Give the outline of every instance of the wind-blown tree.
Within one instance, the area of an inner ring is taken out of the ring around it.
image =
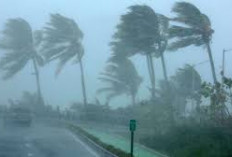
[[[83,102],[86,106],[87,104],[86,87],[85,83],[84,70],[82,60],[84,53],[84,49],[82,44],[83,34],[79,27],[75,21],[69,18],[63,16],[59,14],[52,14],[50,20],[50,21],[45,28],[44,47],[43,45],[44,54],[46,58],[48,61],[59,60],[59,63],[56,72],[57,76],[68,61],[74,61],[74,63],[79,63],[80,67],[81,75],[81,81],[83,98]]]
[[[166,64],[164,56],[164,52],[166,51],[168,45],[168,41],[169,25],[169,19],[165,16],[161,14],[157,14],[158,19],[158,23],[159,29],[158,34],[155,34],[156,37],[158,37],[158,41],[157,39],[158,44],[157,49],[157,53],[154,55],[158,55],[160,57],[162,65],[164,78],[167,84],[168,82],[168,78]]]
[[[174,39],[174,40],[170,45],[169,49],[174,51],[183,48],[187,47],[191,45],[198,46],[206,46],[210,62],[214,83],[218,82],[217,81],[216,75],[212,53],[210,44],[214,30],[212,29],[210,19],[204,14],[195,6],[194,5],[187,2],[177,2],[173,8],[172,10],[177,16],[172,19],[175,23],[175,25],[172,25],[169,31],[169,38]],[[179,23],[179,25],[176,24]]]
[[[161,81],[159,90],[157,92],[159,95],[160,100],[162,104],[167,104],[171,105],[172,110],[179,114],[185,112],[186,105],[188,99],[195,100],[196,102],[196,109],[199,111],[201,99],[200,90],[201,92],[201,84],[202,82],[201,77],[198,72],[197,72],[193,66],[186,64],[183,68],[179,68],[176,72],[174,76],[170,77],[169,84],[169,86],[166,86],[166,81]]]
[[[113,52],[116,53],[123,54],[128,57],[137,54],[141,54],[145,56],[146,56],[148,70],[151,83],[151,86],[152,96],[154,99],[155,93],[155,74],[153,64],[153,60],[152,56],[156,51],[156,46],[155,44],[159,38],[155,35],[158,34],[158,19],[155,12],[154,13],[153,9],[148,6],[142,5],[137,5],[129,7],[129,12],[124,15],[121,16],[121,21],[119,25],[117,27],[117,31],[114,35],[113,37],[114,41],[112,42],[111,43]]]
[[[30,62],[28,61],[32,61],[34,69],[34,73],[36,78],[37,91],[38,99],[39,103],[43,103],[40,84],[39,67],[39,66],[43,65],[43,59],[39,53],[37,49],[39,46],[41,42],[41,38],[39,38],[40,31],[37,31],[33,34],[32,29],[28,22],[23,19],[19,18],[15,18],[17,19],[12,19],[8,20],[2,33],[3,36],[0,43],[0,48],[4,50],[6,52],[0,61],[0,68],[3,72],[3,79],[9,79],[16,75],[19,72]]]
[[[131,98],[131,102],[134,106],[135,104],[135,99],[140,85],[142,81],[142,79],[138,74],[134,65],[128,58],[120,56],[113,56],[108,60],[108,64],[106,67],[104,72],[100,74],[99,80],[107,84],[107,86],[100,89],[96,92],[100,93],[104,92],[107,93],[107,102],[109,102],[112,98],[125,94],[130,96]]]
[[[198,93],[201,89],[201,84],[202,82],[201,77],[197,71],[196,71],[194,67],[188,64],[186,64],[183,68],[179,68],[176,73],[172,78],[172,83],[173,81],[175,88],[176,86],[176,91],[186,98],[189,97],[194,97],[196,93]]]

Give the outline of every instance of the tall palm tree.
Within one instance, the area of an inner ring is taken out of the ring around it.
[[[159,30],[157,35],[155,36],[158,36],[159,40],[158,41],[158,53],[155,54],[160,56],[162,65],[164,78],[167,84],[168,80],[168,78],[166,64],[164,56],[164,52],[166,51],[168,44],[168,40],[169,24],[169,19],[165,16],[161,14],[157,14],[158,20]]]
[[[117,27],[117,32],[113,35],[114,40],[111,44],[113,48],[112,48],[114,52],[122,54],[122,53],[126,56],[131,56],[137,54],[141,54],[145,56],[146,56],[147,63],[149,75],[150,76],[152,96],[154,99],[155,93],[155,75],[152,55],[156,52],[156,48],[155,43],[157,43],[158,39],[157,35],[158,33],[158,19],[155,12],[154,13],[153,9],[148,6],[142,5],[137,5],[129,7],[129,12],[126,14],[121,16],[121,21],[119,25]]]
[[[169,49],[171,50],[175,50],[186,47],[192,45],[198,46],[202,46],[202,45],[206,46],[210,62],[214,83],[218,82],[217,81],[216,75],[212,53],[210,44],[214,31],[211,27],[211,23],[209,18],[204,14],[195,6],[194,5],[187,2],[177,2],[173,8],[173,12],[175,12],[177,16],[176,17],[172,19],[175,23],[179,23],[181,25],[172,25],[169,31],[169,37],[174,40],[170,46]]]
[[[98,90],[98,94],[104,92],[108,93],[107,98],[107,103],[113,98],[120,95],[125,94],[130,96],[131,98],[131,102],[134,106],[135,104],[135,99],[140,85],[142,81],[142,79],[138,74],[134,65],[128,58],[120,56],[114,56],[109,59],[108,64],[104,72],[99,75],[101,75],[99,79],[100,80],[105,83],[107,83],[107,86],[102,88]]]
[[[75,21],[69,18],[63,16],[59,14],[51,14],[50,22],[49,22],[45,28],[45,32],[44,43],[43,48],[45,57],[49,61],[55,60],[59,60],[59,63],[56,72],[57,76],[59,74],[63,67],[68,61],[73,60],[74,60],[75,63],[79,63],[80,67],[81,75],[81,82],[82,86],[83,102],[86,106],[87,104],[86,87],[85,83],[84,70],[82,60],[84,53],[84,49],[82,45],[83,34],[79,27]]]
[[[19,72],[27,65],[29,61],[32,61],[35,73],[37,89],[38,99],[40,103],[44,103],[43,102],[40,85],[40,79],[38,66],[41,66],[43,63],[43,59],[39,53],[38,53],[36,48],[40,45],[41,41],[38,37],[39,35],[39,31],[36,31],[33,35],[32,29],[29,24],[28,22],[23,19],[19,18],[15,18],[17,19],[11,19],[5,24],[5,28],[2,33],[3,33],[3,36],[1,40],[0,48],[6,51],[5,55],[1,58],[0,63],[0,67],[3,72],[4,72],[3,79],[9,79],[16,75]]]

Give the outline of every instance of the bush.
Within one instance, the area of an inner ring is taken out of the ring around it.
[[[228,157],[232,156],[232,129],[228,127],[222,127],[198,126],[190,126],[185,125],[176,127],[171,130],[164,135],[154,136],[151,138],[146,138],[141,141],[146,145],[159,151],[164,152],[168,154],[173,157]]]

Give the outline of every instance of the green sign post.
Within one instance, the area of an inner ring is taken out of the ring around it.
[[[133,147],[134,143],[134,132],[136,129],[136,120],[130,120],[130,124],[131,138],[131,157],[133,157],[133,149],[134,145]]]

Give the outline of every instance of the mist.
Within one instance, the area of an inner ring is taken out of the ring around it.
[[[102,83],[98,81],[99,74],[104,67],[107,59],[111,54],[111,49],[108,45],[115,30],[115,26],[119,23],[120,16],[128,11],[127,6],[138,4],[146,4],[153,8],[154,10],[167,16],[171,16],[171,6],[176,2],[169,0],[165,1],[157,0],[143,0],[127,1],[121,0],[117,1],[111,0],[107,1],[101,0],[97,2],[93,2],[89,0],[85,1],[60,1],[58,2],[53,0],[49,1],[32,1],[28,0],[18,1],[5,1],[1,0],[0,5],[2,6],[0,18],[1,20],[0,29],[2,30],[6,20],[10,18],[21,17],[29,22],[34,30],[43,28],[48,21],[50,13],[59,13],[75,20],[78,24],[84,34],[83,44],[85,49],[85,55],[83,59],[85,70],[88,96],[89,102],[95,102],[96,98],[104,102],[104,96],[100,95],[96,95],[96,90],[102,86]],[[41,86],[44,98],[47,103],[54,105],[58,105],[64,108],[73,102],[82,101],[81,89],[78,65],[67,64],[59,76],[56,78],[54,74],[56,63],[49,63],[49,65],[40,69],[41,77]],[[232,2],[227,0],[211,2],[210,0],[202,1],[198,0],[194,0],[190,2],[193,3],[209,16],[212,22],[212,26],[215,31],[212,43],[213,54],[217,75],[220,76],[222,55],[222,50],[231,47],[232,40],[230,37],[232,24],[225,18],[230,16],[230,7]],[[9,98],[19,98],[22,91],[35,91],[34,77],[30,74],[34,71],[29,63],[28,66],[19,73],[12,79],[5,81],[0,81],[0,87],[1,103],[3,104],[7,102]],[[193,47],[192,46],[185,49],[181,49],[179,53],[169,52],[166,55],[167,69],[170,76],[174,74],[177,69],[185,64],[196,64],[203,61],[208,60],[207,53],[204,52],[204,49]],[[142,100],[147,98],[149,94],[148,88],[149,84],[145,62],[145,59],[139,56],[134,56],[133,60],[139,73],[144,80],[138,95],[137,100]],[[196,67],[204,80],[211,81],[210,68],[207,63]],[[126,97],[122,98],[118,97],[111,102],[111,107],[125,106],[129,103]],[[163,79],[160,61],[157,59],[155,63],[157,81]],[[230,65],[231,53],[226,53],[226,67],[228,67],[225,72],[227,76],[231,76]]]

